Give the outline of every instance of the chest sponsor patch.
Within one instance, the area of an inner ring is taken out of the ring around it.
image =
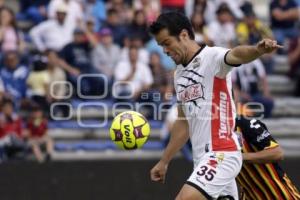
[[[203,85],[200,83],[196,83],[198,84],[195,84],[188,86],[178,93],[180,101],[186,102],[194,100],[201,98],[205,99],[204,98]]]

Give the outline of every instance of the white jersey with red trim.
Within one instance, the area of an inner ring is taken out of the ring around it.
[[[175,87],[177,95],[177,98],[181,104],[189,125],[189,132],[193,150],[194,165],[196,166],[205,152],[214,151],[239,151],[240,147],[238,141],[237,136],[234,132],[235,120],[235,107],[232,96],[232,87],[230,71],[233,67],[225,63],[225,59],[226,53],[230,50],[219,47],[213,47],[203,46],[196,54],[193,58],[186,66],[178,65],[175,74]]]

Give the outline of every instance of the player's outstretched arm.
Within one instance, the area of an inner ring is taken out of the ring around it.
[[[150,172],[151,180],[156,181],[163,183],[164,183],[165,179],[165,177],[168,166],[169,163],[174,156],[183,146],[187,141],[189,137],[188,128],[188,123],[186,119],[182,109],[180,105],[178,107],[178,117],[173,126],[171,132],[171,134],[169,142],[159,162],[152,168]]]
[[[243,159],[245,162],[252,163],[266,163],[277,162],[283,159],[283,152],[279,145],[276,147],[270,149],[266,149],[261,151],[248,153],[243,153]]]
[[[225,58],[227,63],[231,65],[237,65],[247,63],[252,61],[264,54],[270,53],[278,49],[283,47],[279,45],[278,46],[277,41],[269,39],[263,39],[254,46],[246,45],[237,46],[229,51]]]

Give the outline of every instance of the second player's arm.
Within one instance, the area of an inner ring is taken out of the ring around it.
[[[280,146],[276,146],[278,147],[275,147],[256,152],[243,153],[243,159],[245,162],[252,163],[266,163],[277,162],[283,159],[283,152]]]

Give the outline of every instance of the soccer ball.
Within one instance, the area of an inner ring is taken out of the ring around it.
[[[114,119],[111,125],[110,130],[110,136],[112,140],[119,148],[127,150],[131,150],[139,148],[141,148],[147,140],[150,133],[150,126],[148,122],[143,115],[137,112],[131,111],[126,111],[117,115]]]

